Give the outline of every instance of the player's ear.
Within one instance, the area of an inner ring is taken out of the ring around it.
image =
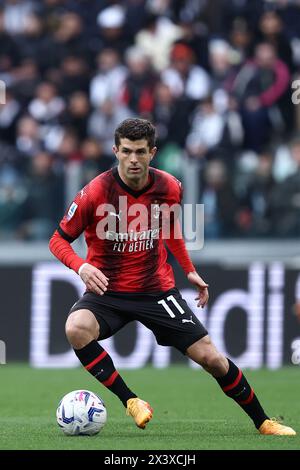
[[[117,159],[119,160],[117,153],[118,151],[118,147],[115,145],[113,145],[112,149]]]
[[[150,152],[151,156],[151,161],[153,159],[157,152],[157,147],[153,147]]]

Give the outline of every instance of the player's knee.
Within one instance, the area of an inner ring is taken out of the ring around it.
[[[209,350],[205,352],[204,353],[200,362],[201,365],[205,370],[213,375],[224,375],[226,372],[225,358],[222,354],[215,350]]]
[[[84,332],[84,330],[80,325],[76,324],[76,322],[67,320],[65,328],[66,334],[66,335],[70,343],[73,344],[73,343],[81,338]]]
[[[86,323],[80,314],[73,312],[68,318],[65,327],[66,335],[68,340],[73,347],[77,348],[81,348],[83,347],[98,336],[98,332],[95,331],[95,328],[92,328],[92,325]]]
[[[187,353],[188,357],[189,357],[197,363],[201,365],[205,370],[213,375],[217,375],[218,376],[226,374],[228,367],[228,363],[226,359],[216,348],[208,335],[198,341],[188,348]]]

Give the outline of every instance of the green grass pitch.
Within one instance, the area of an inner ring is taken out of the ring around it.
[[[123,371],[122,375],[132,389],[142,398],[150,402],[154,409],[154,417],[145,430],[141,430],[136,427],[131,417],[125,416],[125,411],[119,400],[82,369],[52,370],[31,369],[26,365],[0,365],[1,386],[0,391],[1,415],[0,438],[0,449],[76,449],[133,450],[139,449],[154,450],[185,450],[240,449],[275,450],[300,449],[300,425],[299,370],[297,366],[284,368],[277,371],[264,370],[254,371],[246,371],[245,374],[256,392],[267,413],[271,416],[283,416],[285,423],[295,428],[298,433],[297,437],[274,437],[259,435],[249,419],[237,405],[223,394],[213,379],[203,371],[181,366],[173,366],[167,369],[156,369],[150,368]],[[63,395],[74,389],[88,389],[99,394],[105,401],[108,413],[108,421],[102,432],[94,437],[82,436],[66,437],[57,425],[55,415],[57,404]]]

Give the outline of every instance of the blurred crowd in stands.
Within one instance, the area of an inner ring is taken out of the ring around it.
[[[296,237],[300,235],[300,104],[294,104],[292,82],[300,77],[300,0],[46,0],[0,0],[0,78],[6,85],[6,101],[0,105],[0,239],[44,240],[49,237],[63,214],[66,203],[66,178],[69,166],[75,162],[80,166],[81,186],[116,163],[111,151],[115,127],[126,117],[137,116],[149,119],[157,126],[159,151],[155,165],[181,178],[184,165],[191,161],[198,161],[199,202],[205,203],[205,226],[206,238],[214,239],[230,237]]]

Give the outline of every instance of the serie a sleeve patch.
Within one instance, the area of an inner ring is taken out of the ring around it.
[[[69,208],[67,215],[67,220],[70,221],[74,215],[78,207],[78,203],[77,205],[74,201]]]

